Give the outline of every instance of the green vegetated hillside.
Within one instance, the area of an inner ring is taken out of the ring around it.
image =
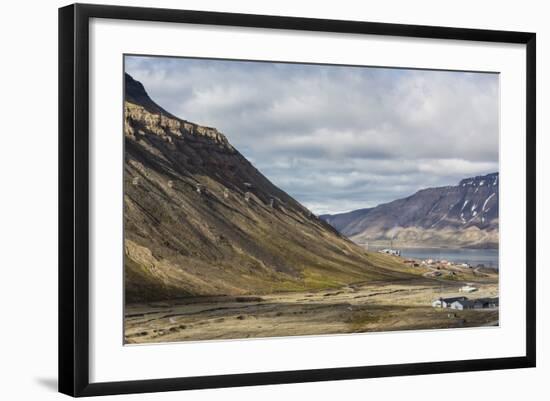
[[[125,127],[124,219],[125,225],[125,288],[127,302],[166,299],[183,296],[260,293],[334,287],[353,282],[394,277],[397,273],[384,267],[385,260],[380,261],[380,255],[372,256],[340,234],[328,224],[309,212],[306,208],[273,184],[230,144],[225,136],[213,128],[201,126],[175,117],[152,101],[141,84],[126,74]]]

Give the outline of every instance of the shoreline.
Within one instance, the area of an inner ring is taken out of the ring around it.
[[[479,251],[498,251],[500,246],[492,247],[461,247],[443,246],[429,245],[411,244],[401,245],[397,243],[393,245],[393,248],[406,249],[434,249],[453,250],[460,251],[464,250]],[[353,242],[357,245],[368,251],[370,246],[378,248],[389,248],[387,240],[385,243],[359,243]]]

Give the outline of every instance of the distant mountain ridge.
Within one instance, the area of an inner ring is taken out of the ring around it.
[[[403,245],[416,246],[476,247],[486,247],[493,248],[498,246],[499,196],[499,173],[493,173],[485,175],[467,178],[460,181],[458,185],[423,189],[410,196],[367,209],[362,209],[346,213],[319,216],[358,244],[363,244],[393,240]]]
[[[369,212],[375,208],[364,208],[348,212],[336,214],[325,214],[318,216],[322,219],[341,232],[349,225],[353,225],[355,221],[363,218]]]

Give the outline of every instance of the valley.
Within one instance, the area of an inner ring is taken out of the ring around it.
[[[271,181],[234,147],[223,133],[212,127],[197,124],[174,116],[152,100],[141,83],[125,74],[124,131],[124,343],[131,344],[249,338],[491,326],[498,325],[498,308],[451,310],[433,307],[438,298],[459,296],[462,288],[476,287],[471,299],[498,298],[498,271],[477,266],[462,266],[442,259],[423,263],[394,251],[383,253],[369,250],[367,244],[375,240],[430,243],[430,239],[440,238],[442,243],[487,247],[498,245],[498,174],[464,180],[457,186],[422,190],[412,196],[372,208],[334,216],[318,216]]]
[[[478,289],[471,298],[498,297],[498,273],[492,269],[443,268],[441,276],[435,278],[432,273],[437,270],[432,267],[421,267],[411,268],[404,264],[402,258],[383,255],[373,255],[379,258],[388,258],[394,263],[396,276],[392,279],[367,282],[359,282],[331,289],[239,296],[214,296],[185,298],[159,302],[128,304],[125,313],[125,341],[128,344],[271,337],[374,332],[381,331],[458,328],[498,325],[498,309],[468,310],[454,310],[433,308],[432,302],[440,297],[453,297],[464,295],[459,289],[467,283],[474,285]]]

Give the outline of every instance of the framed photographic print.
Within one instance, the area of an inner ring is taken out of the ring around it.
[[[535,34],[531,33],[271,16],[78,4],[59,9],[59,390],[65,394],[83,396],[533,367],[535,363]]]

